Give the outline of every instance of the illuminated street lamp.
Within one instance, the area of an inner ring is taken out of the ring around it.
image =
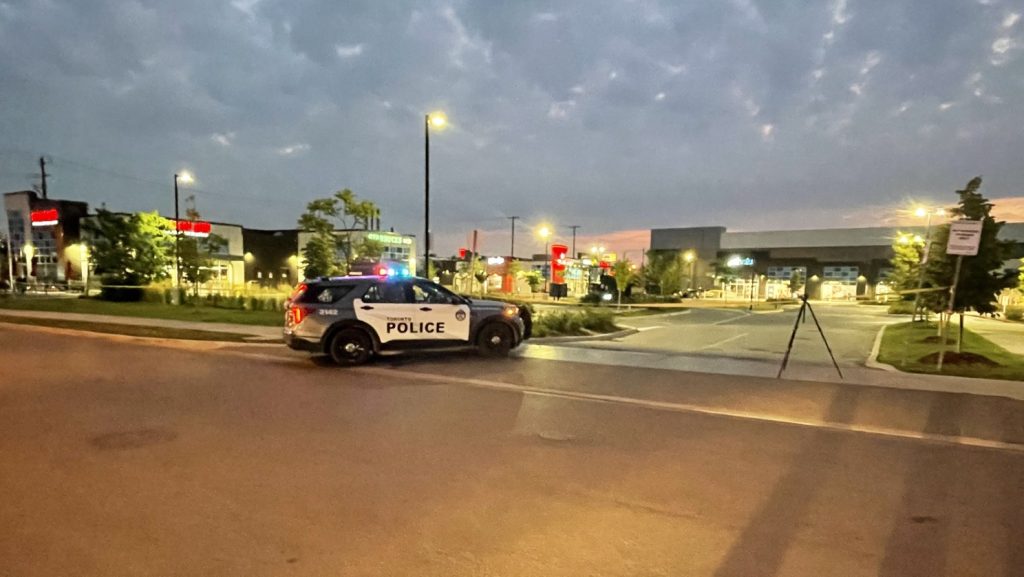
[[[933,216],[944,217],[948,214],[944,208],[937,208],[931,209],[923,207],[918,207],[913,214],[920,218],[927,218],[926,225],[926,234],[923,240],[919,236],[915,236],[914,240],[918,242],[923,242],[924,245],[919,265],[919,270],[917,287],[917,291],[915,294],[913,320],[917,320],[919,308],[921,290],[923,286],[924,276],[924,268],[927,263],[931,244],[930,239],[931,220]],[[921,319],[924,320],[924,314]]]
[[[175,280],[176,298],[180,301],[180,287],[181,283],[180,264],[180,240],[181,232],[179,226],[179,181],[183,184],[189,184],[195,181],[190,173],[186,171],[181,171],[183,172],[174,174],[174,202],[175,266]]]
[[[424,245],[423,276],[427,277],[429,273],[430,251],[430,227],[429,223],[430,207],[429,182],[430,158],[430,150],[429,141],[431,126],[436,130],[440,130],[447,126],[447,119],[445,114],[439,110],[431,113],[426,114],[424,118],[425,152],[425,161],[424,200],[425,204],[424,221]]]

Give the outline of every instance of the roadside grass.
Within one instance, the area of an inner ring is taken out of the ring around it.
[[[156,338],[176,339],[205,341],[244,342],[248,335],[184,329],[130,325],[109,323],[97,323],[82,321],[7,316],[0,314],[0,322],[5,323],[71,329],[97,333]]]
[[[250,311],[199,305],[170,305],[161,303],[141,302],[112,302],[89,298],[51,298],[31,296],[16,297],[0,297],[0,309],[75,313],[152,318],[198,322],[227,323],[263,326],[278,326],[283,324],[283,311]]]
[[[941,348],[941,343],[936,341],[937,327],[935,323],[908,322],[887,326],[879,350],[878,360],[907,372],[948,375],[975,378],[985,378],[1024,381],[1024,357],[1009,352],[968,329],[964,329],[963,357],[956,354],[956,339],[958,328],[954,322],[950,326],[950,339],[942,372],[937,371],[935,359]]]

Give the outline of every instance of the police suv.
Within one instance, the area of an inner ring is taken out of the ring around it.
[[[505,356],[529,336],[530,320],[528,311],[503,302],[471,299],[456,294],[429,280],[412,277],[399,277],[386,275],[323,277],[301,283],[288,300],[285,318],[284,341],[292,349],[329,354],[339,365],[359,365],[381,351],[467,346],[475,346],[486,356]]]

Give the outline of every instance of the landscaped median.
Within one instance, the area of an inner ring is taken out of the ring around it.
[[[941,373],[937,370],[937,360],[942,344],[936,323],[909,322],[887,326],[879,346],[878,361],[908,372],[949,375],[954,376],[1024,381],[1024,357],[1009,352],[967,329],[964,330],[964,339],[961,352],[957,353],[956,339],[959,328],[952,324]]]
[[[279,311],[257,310],[245,310],[241,308],[229,308],[203,304],[172,305],[153,302],[113,302],[90,298],[50,298],[31,296],[14,297],[0,297],[0,315],[4,309],[15,310],[106,315],[126,317],[136,317],[183,321],[214,323],[224,323],[265,326],[281,326],[283,322],[283,313]]]
[[[252,337],[241,333],[216,332],[192,329],[115,323],[101,323],[85,321],[35,317],[26,317],[5,315],[0,310],[0,323],[5,323],[56,328],[107,334],[112,334],[151,338],[208,341],[235,342],[244,342]]]

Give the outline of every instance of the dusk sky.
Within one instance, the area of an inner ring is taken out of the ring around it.
[[[293,228],[307,201],[346,187],[382,206],[385,226],[423,237],[423,113],[444,109],[452,127],[432,136],[432,225],[438,254],[451,254],[473,228],[483,231],[483,251],[508,253],[508,215],[521,216],[516,253],[538,249],[530,229],[550,222],[565,241],[570,224],[581,225],[581,242],[617,242],[620,250],[646,246],[646,231],[652,227],[720,225],[739,230],[845,227],[888,223],[913,200],[949,204],[971,176],[984,176],[983,193],[994,199],[1024,196],[1024,2],[1001,0],[893,0],[569,1],[565,2],[266,0],[213,1],[0,0],[0,191],[30,188],[40,153],[51,159],[51,195],[115,209],[172,211],[172,173],[185,168],[196,174],[196,204],[205,218],[263,228]],[[1004,218],[1024,220],[1008,199]]]

